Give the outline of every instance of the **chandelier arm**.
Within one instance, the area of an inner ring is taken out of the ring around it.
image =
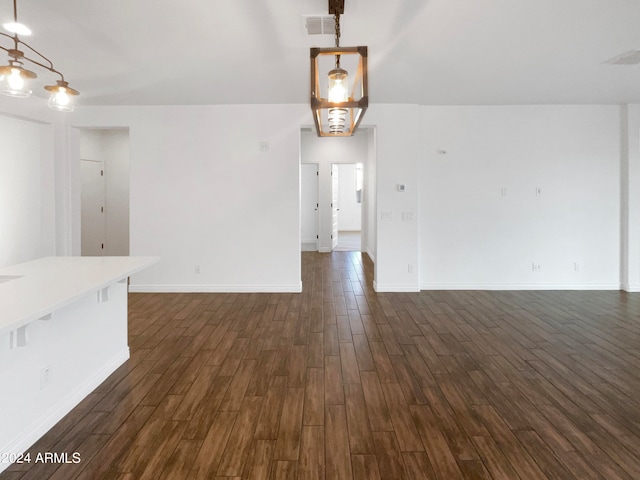
[[[47,69],[58,74],[63,75],[55,69],[52,61],[29,45],[23,41],[19,41],[19,43],[30,50],[43,59],[48,62],[49,66],[44,65],[25,56],[24,58],[35,64]]]
[[[17,49],[19,43],[23,43],[18,39],[17,34],[11,35],[5,34],[7,33],[0,32],[0,35],[4,36],[11,39],[12,40],[14,44],[14,48]],[[4,50],[8,51],[9,50],[3,47],[0,47],[1,48]]]
[[[33,59],[26,56],[21,57],[27,61],[38,66],[47,70],[60,76],[64,82],[64,78],[63,74],[54,68],[53,69],[53,65],[46,57],[42,56],[50,63],[50,66]]]

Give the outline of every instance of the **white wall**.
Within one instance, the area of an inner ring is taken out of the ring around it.
[[[365,122],[369,125],[375,125],[376,172],[376,207],[377,211],[375,269],[374,288],[378,291],[419,291],[418,272],[419,259],[418,238],[419,225],[418,212],[418,163],[420,147],[423,143],[420,126],[420,109],[418,105],[384,105],[371,105],[366,113]],[[397,184],[403,184],[407,187],[404,192],[398,192]]]
[[[72,124],[77,127],[130,127],[130,250],[132,255],[152,255],[161,257],[161,263],[132,278],[132,289],[152,291],[299,291],[301,287],[299,207],[299,130],[302,118],[308,118],[307,109],[302,106],[231,106],[88,108],[74,113]],[[259,151],[260,142],[269,142],[269,151]]]
[[[127,129],[115,129],[83,129],[80,133],[80,156],[84,159],[95,160],[104,162],[105,178],[105,217],[106,237],[104,254],[108,256],[129,256],[129,133]]]
[[[55,206],[53,144],[53,125],[0,115],[0,144],[2,151],[0,158],[0,267],[14,264],[55,253]]]
[[[375,262],[376,289],[410,291],[421,288],[618,288],[621,284],[632,290],[640,286],[638,154],[639,107],[595,106],[442,107],[409,105],[371,105],[365,118],[367,160],[374,160],[365,166],[366,181],[376,184],[373,192],[365,186],[366,247]],[[307,105],[136,107],[81,108],[69,118],[69,124],[81,128],[112,127],[130,128],[131,184],[131,255],[161,255],[163,262],[133,279],[133,288],[156,290],[294,291],[300,287],[299,172],[300,126],[310,124]],[[43,198],[55,198],[55,206],[41,204],[44,251],[67,254],[79,247],[79,196],[74,157],[78,142],[63,123],[41,114],[28,101],[23,112],[0,99],[0,111],[50,124],[41,135],[41,155],[49,173],[41,175]],[[258,143],[268,140],[271,150],[260,153]],[[16,204],[14,212],[28,215],[28,208]],[[339,139],[320,139],[330,149]],[[398,182],[407,185],[404,193],[396,191]],[[540,264],[540,272],[530,270],[533,262]]]
[[[420,226],[421,284],[422,289],[452,288],[618,288],[620,281],[620,127],[618,106],[511,106],[507,107],[422,107],[422,142],[420,168]],[[540,265],[540,271],[532,271],[532,262]]]
[[[343,231],[360,231],[362,223],[362,204],[357,202],[356,189],[356,164],[342,164],[338,166],[339,176],[339,201],[338,228]]]

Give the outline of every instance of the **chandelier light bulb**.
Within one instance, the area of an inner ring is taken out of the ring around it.
[[[69,112],[73,111],[75,107],[73,97],[78,95],[80,93],[68,86],[67,82],[63,80],[58,80],[56,85],[46,86],[44,87],[50,94],[48,105],[52,110],[64,112]]]
[[[50,108],[59,111],[73,111],[74,108],[71,104],[71,98],[67,92],[66,87],[61,87],[56,91],[52,92],[48,103]]]
[[[29,97],[32,92],[28,87],[27,79],[22,73],[21,69],[13,67],[10,72],[0,76],[0,93],[8,96],[26,98],[24,97]]]
[[[12,89],[16,90],[20,90],[24,89],[25,81],[20,74],[20,72],[17,68],[13,68],[10,74],[7,79],[8,84]]]

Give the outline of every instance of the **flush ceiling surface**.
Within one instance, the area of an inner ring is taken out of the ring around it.
[[[605,61],[640,47],[640,2],[633,0],[346,0],[343,16],[341,46],[368,45],[371,103],[413,103],[427,105],[560,104],[601,104],[640,103],[640,65],[613,65]],[[303,16],[328,14],[327,0],[109,0],[18,0],[18,19],[33,29],[33,35],[23,39],[51,59],[72,87],[81,91],[80,103],[87,105],[177,105],[307,103],[309,95],[309,48],[333,46],[332,36],[306,36]],[[0,20],[2,24],[12,16],[12,0],[0,0]],[[34,91],[56,79],[34,67],[40,76]],[[2,65],[7,57],[0,51]]]

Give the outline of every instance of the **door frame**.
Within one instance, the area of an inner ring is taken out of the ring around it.
[[[320,165],[317,163],[301,163],[301,185],[300,206],[301,228],[301,251],[318,251],[319,245],[320,211],[319,188],[320,190],[319,173]],[[303,176],[302,171],[305,168],[304,165],[315,166],[315,186],[316,192],[315,201],[316,205],[315,209],[315,217],[312,221],[315,225],[315,229],[316,237],[313,241],[313,248],[310,248],[311,243],[303,241],[306,240],[302,236],[302,228],[303,208],[309,208],[303,205],[304,190],[306,185],[302,180]]]
[[[81,256],[104,256],[107,232],[106,217],[105,211],[106,201],[105,162],[101,160],[96,160],[88,158],[80,158],[80,164],[81,190],[80,195],[81,199],[80,204],[80,246]],[[82,222],[87,219],[86,201],[85,197],[90,188],[84,183],[83,170],[83,166],[94,165],[100,169],[99,184],[98,189],[92,188],[90,193],[99,195],[100,211],[97,210],[91,215],[93,227],[98,227],[101,231],[97,232],[93,229],[91,237],[97,237],[97,243],[101,243],[101,247],[96,246],[92,247],[87,245],[86,224]]]

